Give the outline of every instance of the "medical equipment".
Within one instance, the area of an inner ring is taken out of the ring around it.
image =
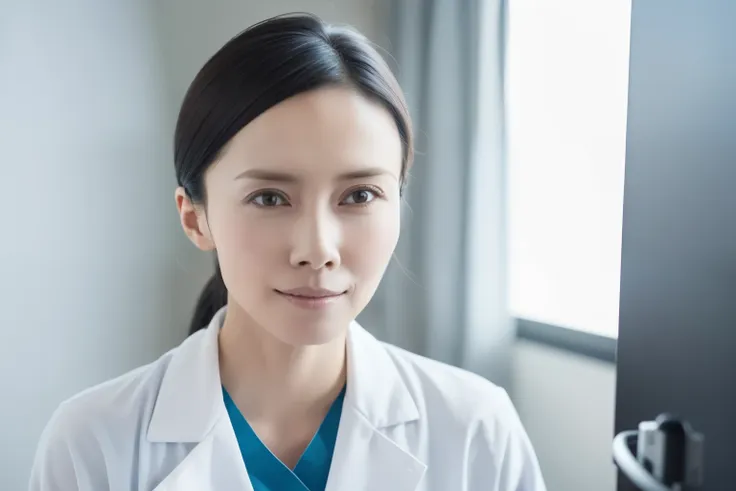
[[[687,491],[700,489],[703,483],[703,460],[704,436],[692,430],[689,424],[667,414],[661,414],[653,421],[640,422],[638,430],[621,431],[613,440],[613,457],[616,464],[623,474],[642,491]]]

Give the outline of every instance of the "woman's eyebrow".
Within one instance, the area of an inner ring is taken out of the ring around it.
[[[294,175],[287,173],[269,170],[267,169],[259,169],[255,168],[253,169],[249,169],[239,174],[235,178],[235,180],[242,179],[247,179],[282,182],[297,182],[299,179]]]
[[[299,178],[295,175],[284,172],[254,168],[242,172],[235,177],[235,180],[242,179],[249,179],[276,182],[298,182]],[[389,170],[378,167],[370,167],[368,168],[355,170],[340,174],[337,178],[339,180],[350,180],[387,175],[396,178]]]
[[[386,169],[378,167],[368,167],[370,168],[361,169],[344,173],[338,176],[338,180],[349,180],[365,178],[374,177],[385,175],[395,177],[391,172]]]

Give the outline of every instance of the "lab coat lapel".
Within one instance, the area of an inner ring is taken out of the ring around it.
[[[218,334],[225,312],[223,308],[214,317],[209,327],[190,336],[173,354],[161,383],[146,438],[153,443],[180,444],[195,443],[194,447],[172,472],[161,481],[153,491],[253,491],[223,400],[219,371]]]
[[[227,419],[222,419],[208,436],[194,448],[172,473],[167,476],[153,491],[254,491],[249,479],[234,435]]]
[[[410,393],[399,374],[395,364],[382,344],[357,324],[352,323],[348,338],[348,363],[347,390],[326,491],[356,491],[413,491],[417,489],[426,471],[426,465],[387,436],[384,430],[395,425],[407,424],[419,419],[418,409]]]
[[[397,445],[373,426],[354,408],[344,408],[343,417],[339,431],[326,491],[340,491],[344,490],[357,491],[416,491],[426,470],[426,465]]]

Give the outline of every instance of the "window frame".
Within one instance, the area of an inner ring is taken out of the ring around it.
[[[597,334],[550,324],[543,323],[523,318],[514,318],[517,339],[525,340],[573,353],[615,365],[616,361],[617,339]]]

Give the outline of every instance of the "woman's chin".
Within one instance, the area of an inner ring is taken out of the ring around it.
[[[301,346],[320,345],[329,343],[334,340],[343,336],[349,324],[349,321],[339,321],[333,318],[315,319],[308,316],[302,316],[302,318],[286,319],[282,322],[272,326],[279,331],[272,333],[283,342],[290,345],[297,346]]]

